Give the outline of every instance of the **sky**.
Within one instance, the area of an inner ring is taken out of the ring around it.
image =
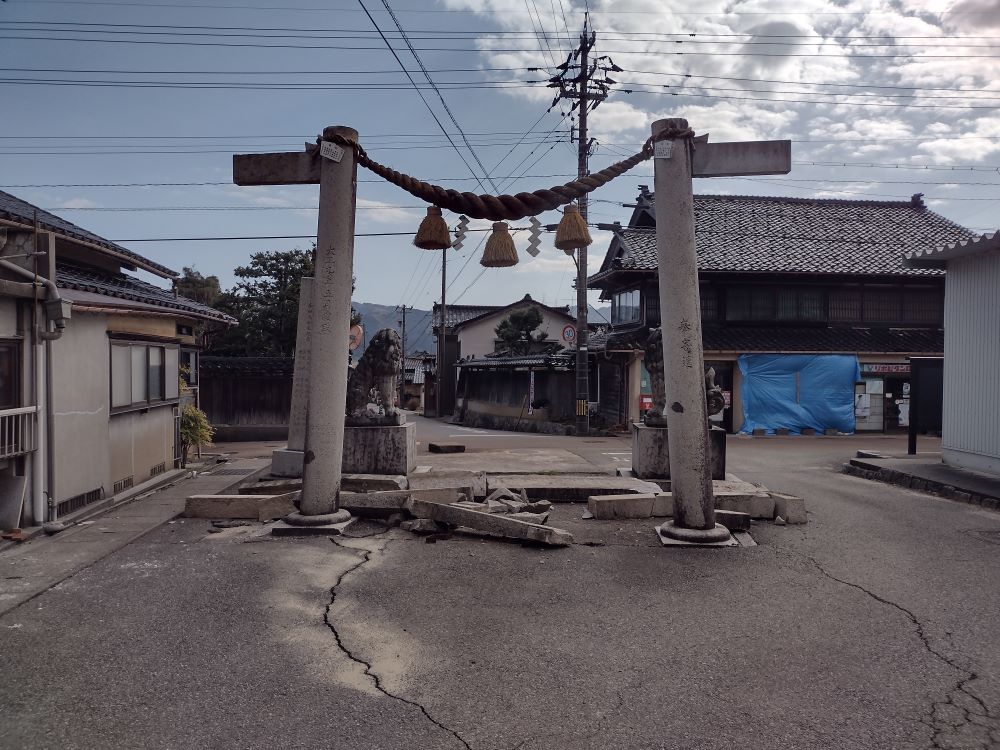
[[[231,287],[234,269],[256,251],[310,247],[307,239],[142,242],[149,239],[315,234],[317,190],[314,186],[240,188],[232,184],[232,153],[300,151],[328,124],[354,126],[369,156],[400,171],[461,191],[514,193],[564,183],[576,174],[576,145],[568,141],[572,116],[544,84],[576,44],[588,10],[597,50],[621,68],[608,99],[590,114],[593,172],[638,150],[656,119],[682,116],[713,141],[791,138],[794,168],[782,177],[695,179],[695,192],[901,201],[920,191],[933,211],[983,233],[1000,227],[1000,6],[993,0],[834,0],[705,0],[696,6],[680,0],[305,0],[158,0],[6,0],[0,3],[0,87],[0,188],[175,269],[191,266]],[[425,210],[420,201],[362,169],[359,173],[357,233],[355,252],[356,300],[426,309],[441,297],[440,253],[416,250],[410,240]],[[521,262],[511,269],[483,269],[478,262],[485,233],[474,234],[448,259],[448,302],[504,305],[527,294],[549,304],[575,304],[573,264],[544,233],[539,256],[525,254],[526,232],[516,232]],[[649,161],[591,194],[590,221],[627,223],[640,184],[653,184]],[[589,269],[596,270],[611,237],[594,227]],[[555,224],[558,212],[540,215],[543,224]],[[431,90],[420,64],[440,91]]]

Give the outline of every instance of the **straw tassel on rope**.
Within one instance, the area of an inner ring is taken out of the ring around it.
[[[429,250],[438,250],[445,249],[451,246],[452,242],[447,224],[442,216],[442,210],[436,206],[429,206],[427,210],[427,214],[421,222],[413,242],[418,248]]]
[[[509,232],[507,222],[494,222],[493,230],[488,240],[482,257],[480,261],[481,265],[487,267],[509,267],[518,264],[518,257],[513,239]]]
[[[592,242],[588,227],[579,211],[579,207],[575,204],[569,204],[564,208],[562,218],[557,228],[555,242],[555,247],[562,250],[568,255],[573,255],[577,248],[589,246]]]

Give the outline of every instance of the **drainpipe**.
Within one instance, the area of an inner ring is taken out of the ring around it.
[[[35,284],[41,284],[47,291],[45,305],[46,319],[44,323],[36,323],[33,332],[36,344],[36,362],[41,363],[44,358],[44,367],[36,366],[36,392],[40,397],[44,392],[44,405],[39,402],[38,425],[38,444],[32,470],[33,485],[32,500],[34,521],[39,525],[47,520],[55,520],[55,507],[53,494],[55,477],[54,454],[54,415],[52,405],[52,375],[51,342],[60,338],[66,326],[66,318],[64,302],[53,279],[37,276],[34,272],[0,257],[0,268],[30,279]],[[46,466],[46,484],[48,488],[48,514],[42,488],[42,465]],[[53,247],[49,247],[50,268],[54,266]],[[55,330],[49,330],[50,321]]]

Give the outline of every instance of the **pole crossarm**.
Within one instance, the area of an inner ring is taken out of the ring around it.
[[[460,192],[431,184],[392,169],[371,159],[358,143],[338,134],[326,134],[323,139],[351,149],[356,153],[359,164],[420,199],[442,208],[474,218],[495,221],[512,221],[539,214],[569,203],[604,185],[652,156],[654,139],[650,138],[639,152],[600,171],[552,188],[501,196]],[[659,134],[655,140],[693,136],[693,130],[684,133],[667,135]],[[319,148],[310,146],[310,152],[318,155]]]

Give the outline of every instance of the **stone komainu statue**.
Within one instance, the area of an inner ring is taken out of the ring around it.
[[[405,416],[395,408],[396,385],[400,370],[402,355],[400,336],[393,329],[384,329],[377,332],[372,338],[356,368],[350,373],[347,390],[346,421],[347,426],[371,426],[404,424]]]
[[[644,364],[649,375],[652,394],[652,406],[644,418],[644,423],[649,426],[666,427],[665,404],[666,398],[664,380],[664,364],[661,328],[651,328],[644,346]],[[705,375],[708,415],[711,416],[722,411],[725,406],[724,396],[720,387],[716,385],[714,368],[709,368]]]

